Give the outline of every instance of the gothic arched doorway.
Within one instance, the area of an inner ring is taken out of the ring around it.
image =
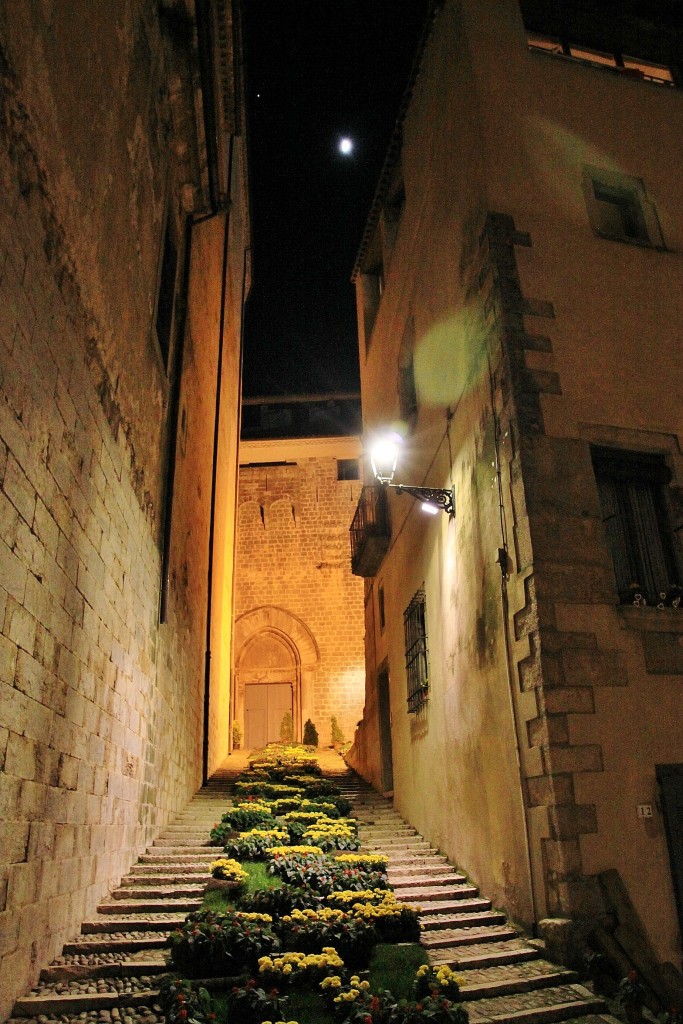
[[[235,684],[233,702],[234,720],[242,726],[245,748],[255,748],[280,739],[283,719],[288,712],[292,714],[293,739],[301,741],[302,723],[312,713],[313,679],[319,660],[318,648],[310,631],[300,619],[283,609],[270,606],[253,610],[242,615],[235,621]]]

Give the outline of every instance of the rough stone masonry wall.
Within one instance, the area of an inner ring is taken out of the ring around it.
[[[162,51],[152,4],[131,3],[93,8],[76,37],[67,19],[82,5],[13,5],[11,26],[0,14],[0,67],[3,102],[0,123],[0,939],[0,1020],[9,1013],[13,997],[30,983],[38,966],[50,959],[199,782],[201,766],[202,608],[176,619],[183,595],[173,593],[168,626],[157,627],[160,572],[158,534],[165,394],[162,367],[151,331],[166,175],[161,145],[164,113],[157,55]],[[206,517],[198,500],[184,511],[203,551]],[[210,467],[194,466],[195,491],[209,492]],[[81,42],[96,73],[84,88]]]
[[[240,468],[238,533],[236,559],[236,618],[259,607],[277,606],[300,618],[312,634],[320,654],[314,680],[314,718],[321,744],[330,742],[331,716],[336,716],[346,739],[350,739],[362,709],[365,676],[363,638],[363,581],[350,573],[349,528],[361,490],[359,482],[337,481],[336,459],[310,459],[295,466]]]

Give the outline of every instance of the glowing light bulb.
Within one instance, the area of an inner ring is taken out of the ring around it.
[[[339,142],[339,150],[341,154],[346,156],[350,155],[353,151],[354,146],[352,140],[347,137],[342,137]]]

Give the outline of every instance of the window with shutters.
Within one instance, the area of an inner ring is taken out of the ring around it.
[[[416,713],[427,703],[429,686],[427,639],[425,605],[425,593],[422,589],[417,592],[404,612],[404,629],[407,684],[407,701],[409,713]]]
[[[591,449],[607,542],[613,562],[620,603],[654,605],[680,603],[681,567],[669,515],[666,489],[671,479],[671,473],[663,456],[598,447]]]

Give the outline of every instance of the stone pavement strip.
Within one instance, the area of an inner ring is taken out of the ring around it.
[[[167,970],[164,944],[169,932],[184,921],[186,913],[200,905],[209,863],[217,856],[208,844],[208,832],[229,803],[234,778],[246,765],[245,753],[234,753],[178,818],[153,844],[91,919],[83,923],[81,933],[41,975],[37,987],[16,1002],[10,1024],[35,1017],[38,1024],[161,1024],[164,1019],[157,1001],[159,976]],[[353,803],[363,849],[385,853],[389,858],[388,877],[399,898],[421,907],[422,943],[432,963],[448,963],[463,977],[462,996],[473,1024],[548,1024],[559,1021],[581,1024],[620,1024],[606,1013],[604,1003],[578,982],[574,973],[544,960],[538,949],[514,929],[480,892],[393,810],[390,801],[376,793],[332,751],[321,751],[318,758],[326,776],[335,780]]]

